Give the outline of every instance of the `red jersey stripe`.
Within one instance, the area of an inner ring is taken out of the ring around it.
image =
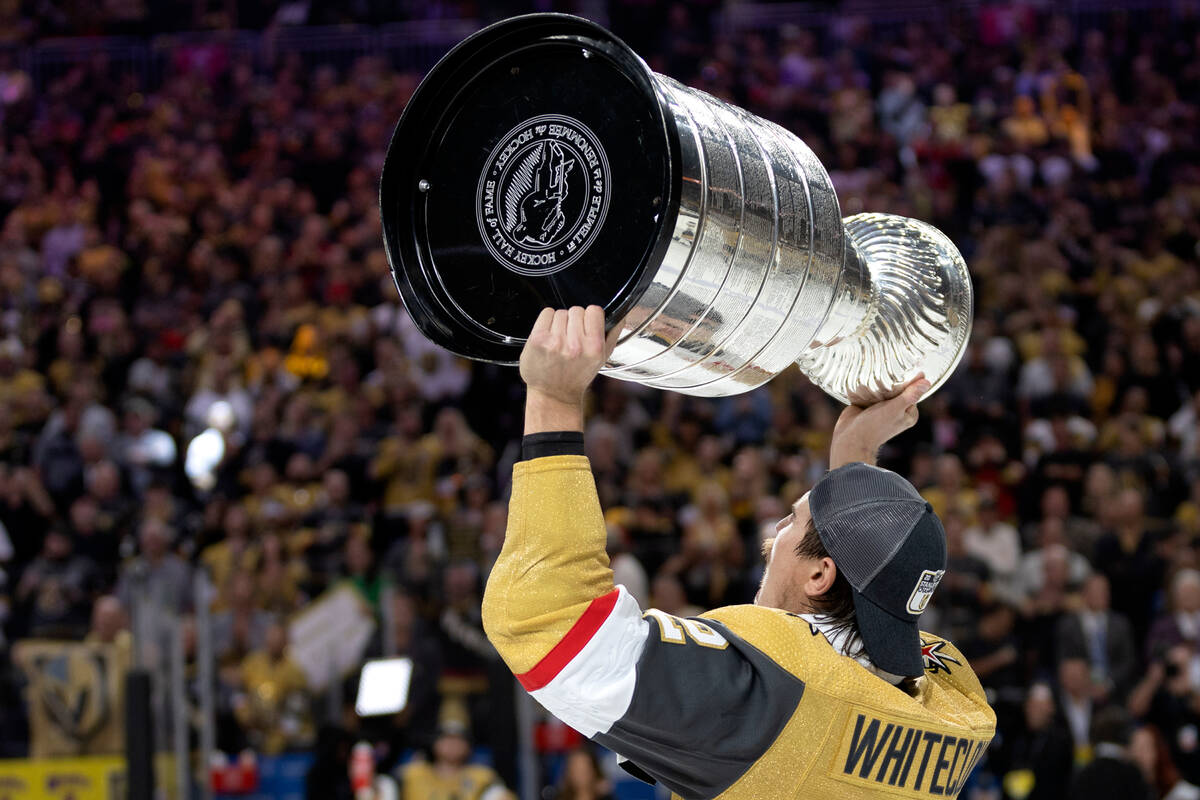
[[[593,600],[583,614],[554,648],[530,670],[516,677],[526,690],[532,692],[544,687],[552,681],[558,674],[583,648],[606,620],[616,604],[619,594],[619,589],[614,590]]]

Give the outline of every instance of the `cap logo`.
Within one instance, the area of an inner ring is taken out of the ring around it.
[[[565,268],[583,255],[599,232],[609,206],[610,172],[606,155],[595,134],[578,120],[567,116],[548,114],[527,119],[504,135],[490,153],[477,188],[476,220],[484,245],[501,265],[515,273],[532,276],[547,276]]]
[[[926,570],[921,573],[916,585],[907,602],[906,609],[910,614],[917,615],[923,613],[940,581],[945,574],[945,570]]]

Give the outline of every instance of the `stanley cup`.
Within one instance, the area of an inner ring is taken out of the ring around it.
[[[539,14],[505,20],[466,39],[430,72],[410,101],[391,141],[381,179],[380,201],[387,251],[398,288],[416,325],[431,340],[464,357],[513,364],[541,307],[598,304],[623,331],[603,375],[694,395],[727,396],[757,388],[794,362],[816,385],[843,402],[867,403],[889,396],[919,371],[937,388],[954,370],[966,346],[972,320],[972,289],[965,262],[953,244],[935,227],[903,217],[868,213],[843,219],[829,175],[803,141],[774,124],[651,71],[626,45],[600,26],[574,16]]]

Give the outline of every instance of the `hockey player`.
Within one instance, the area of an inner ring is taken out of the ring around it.
[[[973,671],[951,643],[920,631],[917,623],[946,567],[944,532],[935,514],[906,479],[872,465],[878,446],[916,421],[915,401],[929,384],[917,380],[894,400],[844,412],[835,430],[830,470],[780,523],[754,605],[719,608],[694,618],[678,618],[653,609],[643,611],[623,587],[614,587],[605,552],[606,531],[583,443],[583,395],[616,341],[605,340],[603,310],[595,307],[541,312],[521,356],[521,374],[528,388],[522,461],[515,465],[509,522],[503,550],[489,578],[483,606],[485,631],[526,690],[563,721],[624,758],[631,772],[661,782],[680,798],[897,797],[955,797],[994,735],[995,716]]]

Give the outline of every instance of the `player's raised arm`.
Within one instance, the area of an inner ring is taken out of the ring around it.
[[[616,341],[605,341],[603,310],[596,306],[541,312],[521,357],[521,374],[528,387],[523,458],[514,468],[509,523],[503,548],[489,578],[483,602],[483,623],[489,638],[523,685],[559,716],[588,736],[607,729],[628,704],[633,686],[633,670],[646,626],[634,598],[614,587],[605,549],[606,531],[589,463],[583,454],[583,396]],[[572,672],[572,665],[607,670],[609,674],[585,681]],[[606,654],[602,660],[586,657],[597,648]]]

